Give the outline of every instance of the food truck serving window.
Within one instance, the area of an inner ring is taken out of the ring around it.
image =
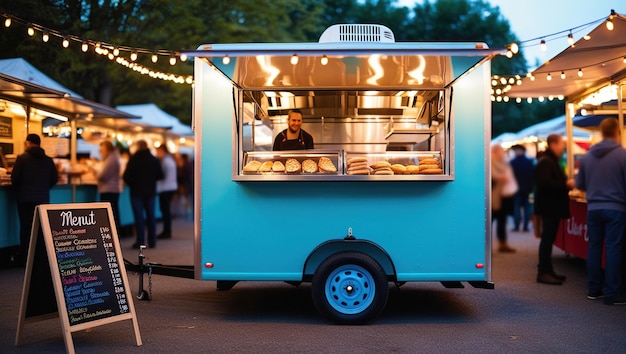
[[[451,133],[450,89],[402,90],[283,90],[252,90],[240,89],[234,91],[236,106],[233,140],[234,160],[233,179],[242,181],[307,180],[452,180],[454,174],[450,148],[452,139]]]

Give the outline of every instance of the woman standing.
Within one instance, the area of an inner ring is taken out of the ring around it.
[[[507,216],[513,212],[513,197],[518,188],[512,169],[506,157],[504,150],[499,143],[491,146],[491,165],[492,187],[492,217],[496,222],[496,231],[499,244],[498,251],[504,253],[512,253],[517,251],[508,245],[507,240],[507,232],[506,230]]]
[[[157,182],[157,190],[159,198],[159,206],[162,214],[163,230],[157,237],[161,239],[171,238],[172,224],[171,201],[178,189],[177,178],[177,169],[175,159],[169,152],[166,145],[163,142],[157,149],[157,157],[159,158],[163,172],[164,178]]]

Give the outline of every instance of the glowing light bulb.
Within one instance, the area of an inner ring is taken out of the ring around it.
[[[612,31],[614,29],[614,25],[611,19],[609,19],[608,21],[607,19],[606,26],[607,30]]]
[[[517,99],[516,97],[516,103],[518,103],[518,104],[522,102],[522,99],[518,97]]]
[[[517,43],[513,42],[511,45],[510,49],[513,54],[517,54],[519,51],[519,45]]]
[[[186,54],[180,54],[180,60],[183,62],[187,61],[188,58]]]
[[[31,24],[29,24],[27,30],[27,34],[32,37],[35,33],[35,31]]]
[[[582,69],[579,69],[578,74],[579,77],[583,77],[583,73]]]
[[[540,49],[545,52],[546,50],[547,52],[547,47],[546,42],[543,38],[540,43]]]
[[[130,56],[131,61],[135,61],[137,60],[137,56],[138,56],[137,52],[132,52]]]
[[[531,104],[533,100],[532,97],[528,97],[527,99],[527,103]]]
[[[116,56],[120,55],[119,54],[119,50],[116,46],[113,51],[113,55]]]
[[[548,73],[547,78],[548,81],[552,80],[552,78],[551,73]]]
[[[158,57],[157,54],[152,54],[151,60],[154,64],[155,63],[158,61]]]
[[[48,32],[43,32],[42,37],[42,41],[44,42],[48,42],[49,40],[49,36]]]
[[[65,38],[64,37],[62,44],[63,48],[68,48],[69,46],[69,39]]]
[[[83,42],[81,46],[81,50],[84,52],[87,52],[88,50],[88,44],[87,42]]]
[[[321,59],[321,65],[326,65],[328,64],[328,60],[329,60],[327,56],[326,55],[322,55],[324,56]]]
[[[588,34],[583,37],[585,40],[590,40],[591,38],[592,37]]]
[[[572,34],[571,31],[568,35],[568,42],[570,46],[573,46],[574,44],[574,39]]]
[[[299,59],[297,55],[298,54],[293,54],[290,60],[290,62],[292,65],[296,65],[298,63]]]
[[[228,65],[230,62],[230,57],[227,55],[222,58],[222,62],[224,65]]]
[[[565,79],[566,77],[566,73],[565,75],[564,71],[562,71],[560,77],[562,78],[560,79]]]
[[[11,17],[7,17],[5,20],[4,24],[6,28],[10,27],[12,22]]]
[[[506,55],[506,57],[510,59],[511,58],[513,57],[513,54],[511,50],[507,50]]]
[[[176,64],[176,60],[177,61],[175,56],[171,56],[169,59],[169,64],[173,66],[174,65]]]

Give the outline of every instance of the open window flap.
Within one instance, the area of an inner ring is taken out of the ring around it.
[[[199,50],[185,53],[188,55],[202,58],[219,70],[240,88],[254,90],[267,90],[346,89],[383,90],[388,89],[419,90],[441,89],[449,85],[461,76],[495,55],[504,53],[503,49],[489,49],[485,44],[467,43],[407,43],[401,42],[386,44],[356,43],[235,44],[211,45],[201,46]]]

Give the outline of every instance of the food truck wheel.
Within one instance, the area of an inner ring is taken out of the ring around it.
[[[353,252],[344,252],[335,254],[329,257],[319,266],[312,279],[312,295],[316,307],[321,314],[340,324],[358,324],[367,322],[380,313],[385,307],[388,296],[388,284],[386,275],[381,267],[376,261],[366,254]]]

